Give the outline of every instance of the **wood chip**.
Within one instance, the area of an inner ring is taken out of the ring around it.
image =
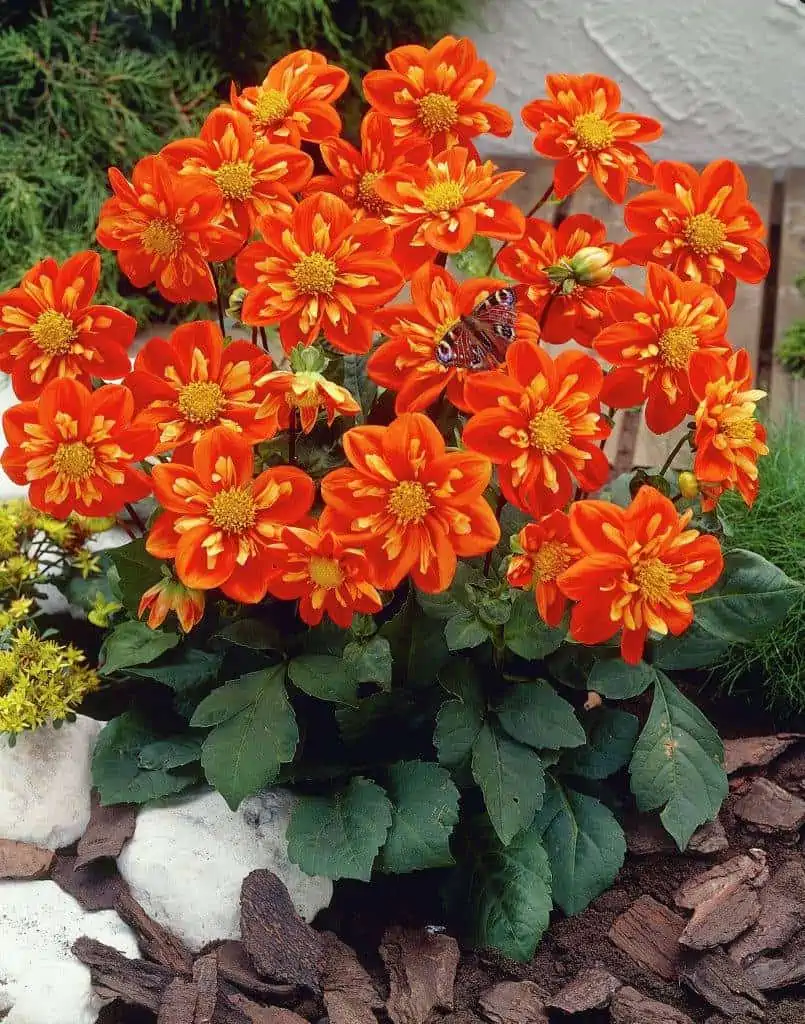
[[[761,909],[756,923],[729,947],[730,956],[739,963],[745,964],[762,953],[783,948],[805,925],[805,872],[799,860],[791,860],[781,866],[760,894]]]
[[[629,852],[636,856],[644,856],[662,853],[677,852],[677,847],[658,819],[647,815],[637,815],[627,827],[626,838]],[[702,826],[693,834],[685,852],[708,855],[727,850],[729,843],[721,820],[717,819]]]
[[[242,942],[229,939],[216,948],[218,959],[218,973],[220,977],[230,982],[247,993],[261,998],[279,1002],[291,1001],[299,991],[298,986],[290,984],[272,984],[261,979],[254,969],[243,946]]]
[[[805,734],[795,733],[782,733],[775,735],[738,738],[724,741],[724,766],[728,775],[744,769],[764,767],[775,760],[790,747],[805,737]]]
[[[693,876],[681,885],[674,896],[675,905],[683,909],[696,910],[700,904],[709,900],[727,888],[732,888],[743,883],[751,883],[756,887],[764,884],[769,879],[765,851],[758,849],[751,849],[747,855],[740,855]]]
[[[548,1024],[548,1018],[545,1011],[545,992],[534,983],[529,981],[512,981],[499,983],[481,995],[478,1004],[484,1017],[493,1024]]]
[[[93,984],[109,990],[126,1003],[145,1008],[157,1013],[167,988],[174,979],[173,972],[161,965],[137,959],[128,958],[114,948],[84,936],[76,940],[71,948],[75,956],[90,969]]]
[[[621,951],[626,953],[639,964],[667,981],[677,979],[680,953],[679,939],[686,925],[686,920],[647,894],[637,900],[623,913],[616,918],[609,931],[609,938]]]
[[[770,991],[789,987],[805,980],[805,936],[800,936],[781,957],[759,957],[744,968],[747,979],[760,991]]]
[[[650,999],[631,987],[623,986],[615,993],[610,1004],[611,1024],[693,1024],[692,1019],[682,1012],[666,1004]]]
[[[47,877],[55,859],[55,855],[53,851],[29,844],[7,839],[0,839],[0,879],[41,879]]]
[[[175,973],[189,975],[193,970],[193,956],[181,941],[148,916],[132,895],[128,887],[123,886],[116,900],[114,908],[125,922],[136,932],[141,950],[148,958],[169,968]]]
[[[729,842],[724,827],[720,819],[716,818],[715,820],[704,824],[692,835],[685,852],[689,854],[710,855],[729,849]]]
[[[126,842],[134,833],[136,822],[136,808],[132,805],[123,804],[108,806],[101,805],[97,791],[93,789],[91,797],[91,809],[89,823],[77,846],[77,867],[82,867],[101,858],[117,858]]]
[[[736,816],[761,832],[769,833],[797,831],[805,822],[805,801],[765,778],[755,778],[746,792],[736,800],[733,809]]]
[[[113,862],[107,861],[98,861],[75,871],[76,856],[57,853],[50,877],[66,892],[73,896],[85,910],[92,912],[113,909],[120,895],[126,887]]]
[[[157,1024],[195,1024],[195,1012],[197,1001],[197,989],[194,983],[176,978],[166,987],[159,1009],[157,1020]]]
[[[212,952],[198,958],[193,965],[192,974],[198,993],[197,1002],[193,1024],[212,1024],[216,1013],[216,1007],[218,992],[218,969],[216,952]]]
[[[575,979],[566,985],[555,995],[546,1001],[547,1007],[559,1010],[567,1014],[576,1014],[606,1008],[615,992],[622,986],[622,982],[603,968],[591,968],[581,971]]]
[[[378,1024],[373,1009],[381,1009],[384,1004],[377,992],[370,976],[358,959],[353,949],[339,939],[332,932],[324,932],[321,937],[325,953],[325,960],[322,981],[324,1000],[330,1024]]]
[[[306,1020],[295,1012],[279,1007],[262,1006],[237,993],[233,992],[226,997],[229,1004],[240,1016],[241,1024],[309,1024]],[[222,1020],[220,1024],[234,1024],[236,1019],[231,1017],[226,1021]],[[217,1016],[215,1024],[219,1024]]]
[[[707,871],[694,876],[682,885],[675,895],[675,905],[695,911],[678,941],[683,945],[700,951],[728,943],[747,930],[759,917],[761,906],[757,891],[769,878],[765,851],[752,849],[747,855],[740,855]]]
[[[741,1015],[762,1020],[765,1015],[765,997],[749,980],[740,966],[724,953],[707,953],[692,964],[684,966],[680,973],[681,980],[710,1004],[728,1017]]]
[[[264,869],[251,872],[244,880],[241,891],[241,932],[243,944],[258,974],[271,981],[301,985],[317,993],[321,990],[321,976],[324,960],[324,952],[319,934],[299,916],[283,883],[272,873]]]
[[[456,940],[444,934],[432,935],[426,931],[392,927],[386,931],[380,949],[380,954],[389,973],[390,991],[386,1006],[387,1011],[394,1024],[422,1024],[435,1008],[449,1010],[453,1008],[455,978],[460,954]]]

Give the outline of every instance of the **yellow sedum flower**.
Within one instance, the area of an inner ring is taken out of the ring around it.
[[[33,598],[19,598],[12,601],[7,608],[0,608],[0,630],[5,630],[25,619],[29,617],[34,603]]]
[[[92,575],[97,575],[101,573],[101,568],[99,556],[86,549],[81,549],[73,559],[72,565],[80,571],[82,578],[86,580]]]
[[[113,601],[107,602],[102,593],[98,592],[95,596],[87,616],[89,621],[94,625],[100,628],[107,628],[111,623],[112,616],[118,611],[122,609],[122,604]]]

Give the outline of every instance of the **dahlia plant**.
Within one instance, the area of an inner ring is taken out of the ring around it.
[[[719,497],[729,489],[751,505],[758,491],[757,460],[767,453],[750,358],[726,337],[736,280],[757,284],[769,267],[762,226],[738,166],[721,159],[699,174],[683,163],[654,163],[642,147],[662,134],[656,120],[621,111],[618,85],[598,75],[548,75],[547,94],[522,110],[538,154],[556,161],[553,184],[525,216],[504,194],[522,173],[500,171],[475,150],[480,136],[509,134],[512,117],[486,100],[495,76],[468,39],[445,38],[431,49],[405,45],[365,77],[366,112],[358,148],[342,138],[334,104],[347,86],[346,73],[309,50],[293,53],[209,115],[199,135],[142,158],[128,176],[114,167],[96,234],[135,288],[152,284],[170,302],[217,302],[217,317],[184,324],[128,354],[136,325],[118,310],[93,304],[100,262],[92,252],[40,263],[0,299],[0,360],[21,402],[5,414],[3,466],[43,517],[114,516],[132,540],[97,557],[92,583],[73,595],[103,631],[97,672],[127,710],[104,726],[93,764],[102,801],[148,801],[207,781],[233,806],[269,783],[289,784],[298,796],[288,834],[290,856],[303,870],[340,879],[448,867],[447,903],[472,942],[528,958],[554,904],[576,913],[613,880],[624,858],[623,795],[606,780],[625,769],[638,809],[659,815],[680,848],[717,811],[727,791],[720,738],[668,673],[712,664],[728,646],[762,635],[798,596],[798,586],[757,554],[730,548],[719,518]],[[673,463],[614,479],[604,450],[616,409],[639,407],[658,435],[683,427]],[[537,216],[541,206],[569,195],[589,177],[617,204],[634,181],[651,187],[625,202],[629,241],[615,246],[593,216],[571,215],[558,228]],[[18,634],[3,634],[3,673],[24,673]],[[627,262],[646,266],[644,292],[623,286],[615,272]]]

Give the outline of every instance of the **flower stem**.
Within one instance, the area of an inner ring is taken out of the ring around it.
[[[134,523],[140,530],[142,535],[144,536],[146,532],[146,527],[131,503],[126,503],[125,508],[132,523]]]
[[[297,409],[292,407],[291,412],[289,427],[288,456],[290,465],[296,465],[296,447],[297,425]]]
[[[259,331],[262,349],[267,353],[268,351],[268,340],[267,335],[265,327],[260,326]]]
[[[258,327],[252,327],[251,334],[251,341],[253,345],[257,345],[258,341]]]
[[[658,475],[662,477],[670,467],[675,457],[689,439],[689,434],[686,432],[675,446],[667,458],[665,462],[659,471]]]
[[[506,503],[506,499],[502,492],[498,498],[498,499],[495,511],[495,517],[499,525],[502,511]],[[484,576],[489,577],[491,569],[491,564],[494,547],[487,552],[484,564]]]
[[[213,263],[209,264],[215,287],[218,318],[222,335],[226,335],[223,300],[220,287],[218,273]]]

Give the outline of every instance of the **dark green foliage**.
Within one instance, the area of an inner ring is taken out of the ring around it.
[[[785,331],[777,353],[777,358],[785,370],[794,377],[805,378],[805,321],[799,320],[790,325]],[[800,273],[795,280],[795,284],[800,293],[805,295],[805,273]]]

